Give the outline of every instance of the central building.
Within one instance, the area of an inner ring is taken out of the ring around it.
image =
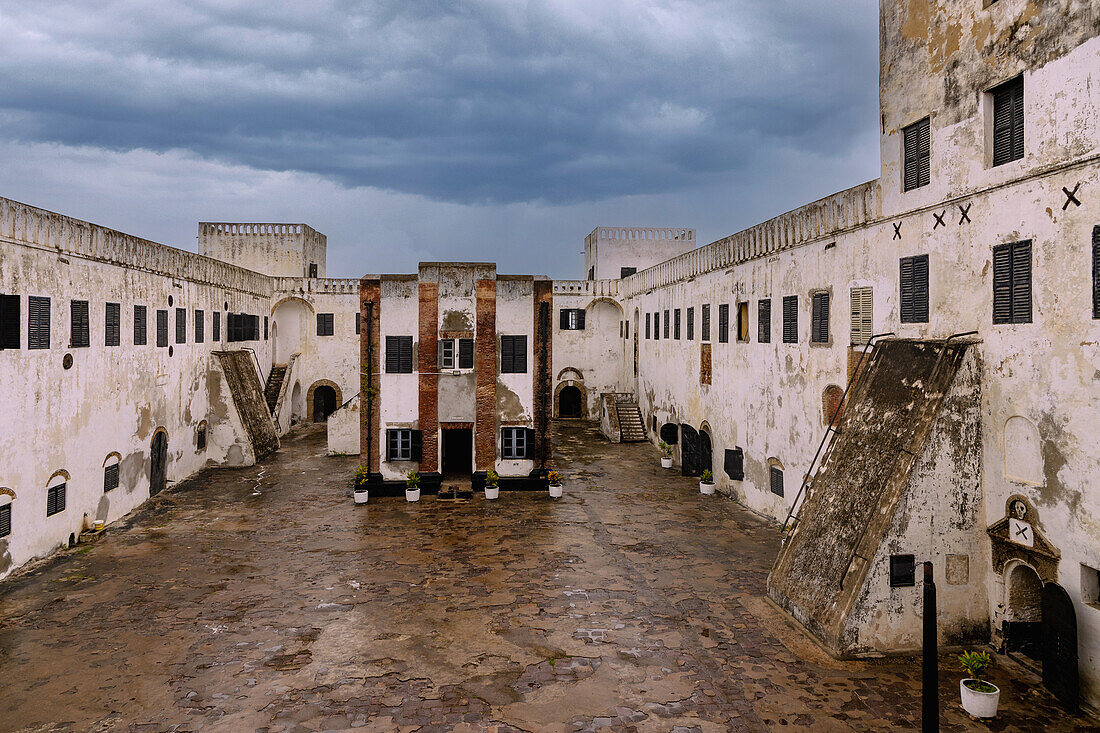
[[[544,487],[552,449],[550,433],[553,287],[548,277],[497,275],[494,263],[420,263],[418,274],[367,276],[360,281],[360,451],[373,488],[401,492],[408,472],[419,471],[423,490],[436,492],[441,484],[483,486],[487,470],[496,470],[504,488]]]

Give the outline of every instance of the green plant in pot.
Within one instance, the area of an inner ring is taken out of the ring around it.
[[[500,478],[498,473],[491,469],[486,472],[484,492],[486,500],[492,500],[498,498],[499,494],[499,482]]]
[[[550,470],[547,475],[549,495],[553,498],[558,498],[562,496],[563,487],[562,484],[562,477],[560,473],[554,470]]]
[[[419,500],[420,496],[420,486],[421,476],[416,470],[410,470],[406,475],[406,499],[410,502],[415,502]]]
[[[992,656],[987,651],[966,651],[958,657],[960,666],[970,676],[960,681],[960,694],[963,708],[971,715],[978,718],[990,718],[995,717],[999,700],[999,688],[983,678],[993,662]]]
[[[702,472],[700,483],[700,492],[705,495],[710,495],[714,493],[714,487],[713,474],[711,470],[707,469]]]
[[[368,492],[367,483],[369,479],[369,469],[365,466],[361,465],[355,470],[353,486],[355,503],[367,503],[368,497]]]
[[[667,443],[663,440],[658,441],[658,447],[662,454],[661,462],[662,468],[672,468],[672,458],[673,450],[672,446]]]

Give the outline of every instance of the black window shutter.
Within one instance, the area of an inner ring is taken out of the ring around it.
[[[996,166],[1024,157],[1024,133],[1023,78],[1021,76],[998,87],[991,92],[993,99],[993,165]]]
[[[829,339],[829,294],[826,292],[818,292],[813,294],[812,311],[812,329],[811,338],[814,343],[827,343]]]
[[[903,129],[904,165],[904,177],[903,190],[911,190],[928,184],[930,180],[930,118],[926,118]]]
[[[422,459],[423,433],[419,430],[410,430],[411,436],[410,443],[411,447],[410,460],[415,461],[419,461]]]
[[[515,373],[527,373],[527,364],[526,335],[514,336],[514,351],[513,355],[514,361],[514,369]]]
[[[659,341],[661,337],[660,326],[660,312],[656,312],[653,314],[654,318],[654,339]]]
[[[559,312],[559,330],[569,330],[569,317],[570,309],[561,309]]]
[[[687,340],[694,340],[694,307],[689,307],[687,310],[687,332],[686,336]]]
[[[178,344],[186,343],[186,309],[182,308],[175,308],[175,342]]]
[[[728,477],[732,480],[744,480],[744,467],[743,450],[739,446],[734,449],[725,451],[724,469]]]
[[[777,467],[773,466],[770,469],[770,492],[778,496],[784,496],[783,470]]]
[[[89,305],[87,301],[74,301],[70,303],[71,309],[71,347],[88,347],[90,343]]]
[[[145,345],[147,342],[147,311],[146,306],[140,305],[134,305],[134,345]]]
[[[718,339],[720,343],[727,343],[729,339],[729,304],[719,304],[719,323],[718,328],[719,330]]]
[[[11,534],[11,504],[9,503],[0,507],[0,537],[5,537]]]
[[[104,472],[104,491],[106,492],[118,487],[119,483],[119,466],[117,463],[105,467]]]
[[[413,336],[401,337],[401,345],[399,350],[400,356],[400,371],[403,373],[413,373],[413,356],[412,352]]]
[[[577,309],[577,330],[585,330],[586,326],[585,315],[586,317],[586,309]]]
[[[783,343],[797,343],[798,332],[797,331],[797,296],[785,296],[782,301],[783,317]]]
[[[28,349],[48,349],[50,345],[50,298],[39,296],[28,296]]]
[[[770,299],[763,299],[758,302],[758,343],[770,343],[771,309],[771,303]]]
[[[525,439],[524,451],[520,458],[534,459],[537,454],[535,449],[536,443],[536,431],[533,429],[524,429]]]
[[[203,310],[197,309],[194,312],[194,321],[195,343],[203,343],[205,338],[205,315]],[[265,327],[266,325],[266,316],[265,318]]]
[[[1032,288],[1031,241],[1023,241],[1012,244],[1012,323],[1032,323]]]
[[[1092,285],[1093,319],[1100,319],[1100,225],[1094,227],[1092,238]]]
[[[212,313],[212,340],[218,343],[221,339],[221,313],[217,311]]]
[[[474,339],[459,339],[459,354],[458,356],[460,369],[466,369],[473,368],[474,362]]]
[[[927,323],[929,316],[929,273],[928,254],[904,258],[900,259],[900,314],[902,323]]]
[[[500,346],[501,356],[500,369],[501,373],[510,373],[513,371],[514,357],[514,345],[511,336],[501,336],[501,342]]]
[[[0,349],[17,349],[21,348],[20,327],[20,295],[0,295]]]
[[[678,309],[674,309],[674,339],[678,341],[681,337],[681,309],[677,308]]]
[[[647,312],[645,316],[645,339],[651,339],[651,314]],[[1094,260],[1095,262],[1096,256],[1094,251]],[[1095,251],[1095,244],[1094,249]],[[1095,302],[1095,296],[1094,299]]]
[[[701,339],[705,341],[710,341],[710,304],[705,304],[701,306]]]
[[[669,338],[670,328],[670,312],[666,309],[664,312],[664,331],[663,336],[666,340]]]
[[[120,304],[116,303],[105,303],[105,346],[116,346],[120,345]]]
[[[1007,324],[1012,322],[1012,257],[1011,244],[994,245],[993,252],[993,324]]]
[[[269,317],[264,315],[263,320],[263,336],[264,340],[269,340]],[[201,333],[201,326],[196,324],[197,333]],[[201,314],[201,310],[196,312],[197,315]]]
[[[156,344],[159,348],[168,346],[168,314],[167,310],[157,309],[156,314],[157,340]]]
[[[398,440],[398,430],[388,429],[386,431],[386,460],[390,461],[394,460],[396,444]]]
[[[361,313],[356,312],[354,316],[355,334],[361,334]]]

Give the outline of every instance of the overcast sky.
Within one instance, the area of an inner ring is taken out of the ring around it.
[[[183,3],[148,0],[0,0],[0,194],[193,251],[197,220],[306,222],[329,236],[329,276],[356,277],[367,272],[412,272],[420,260],[490,260],[503,272],[583,278],[583,237],[598,225],[696,227],[704,243],[878,174],[876,0],[373,0],[316,0],[288,4],[259,0],[199,0]]]

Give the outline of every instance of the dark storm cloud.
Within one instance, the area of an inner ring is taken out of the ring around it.
[[[840,155],[875,112],[873,21],[871,0],[856,3],[634,0],[429,2],[425,0],[339,1],[287,4],[242,0],[160,4],[147,1],[40,3],[2,0],[0,14],[6,37],[0,49],[0,134],[10,139],[115,150],[187,151],[207,158],[264,170],[309,172],[348,186],[368,186],[458,203],[539,201],[553,204],[681,190],[719,173],[750,174],[749,161],[770,148]]]

